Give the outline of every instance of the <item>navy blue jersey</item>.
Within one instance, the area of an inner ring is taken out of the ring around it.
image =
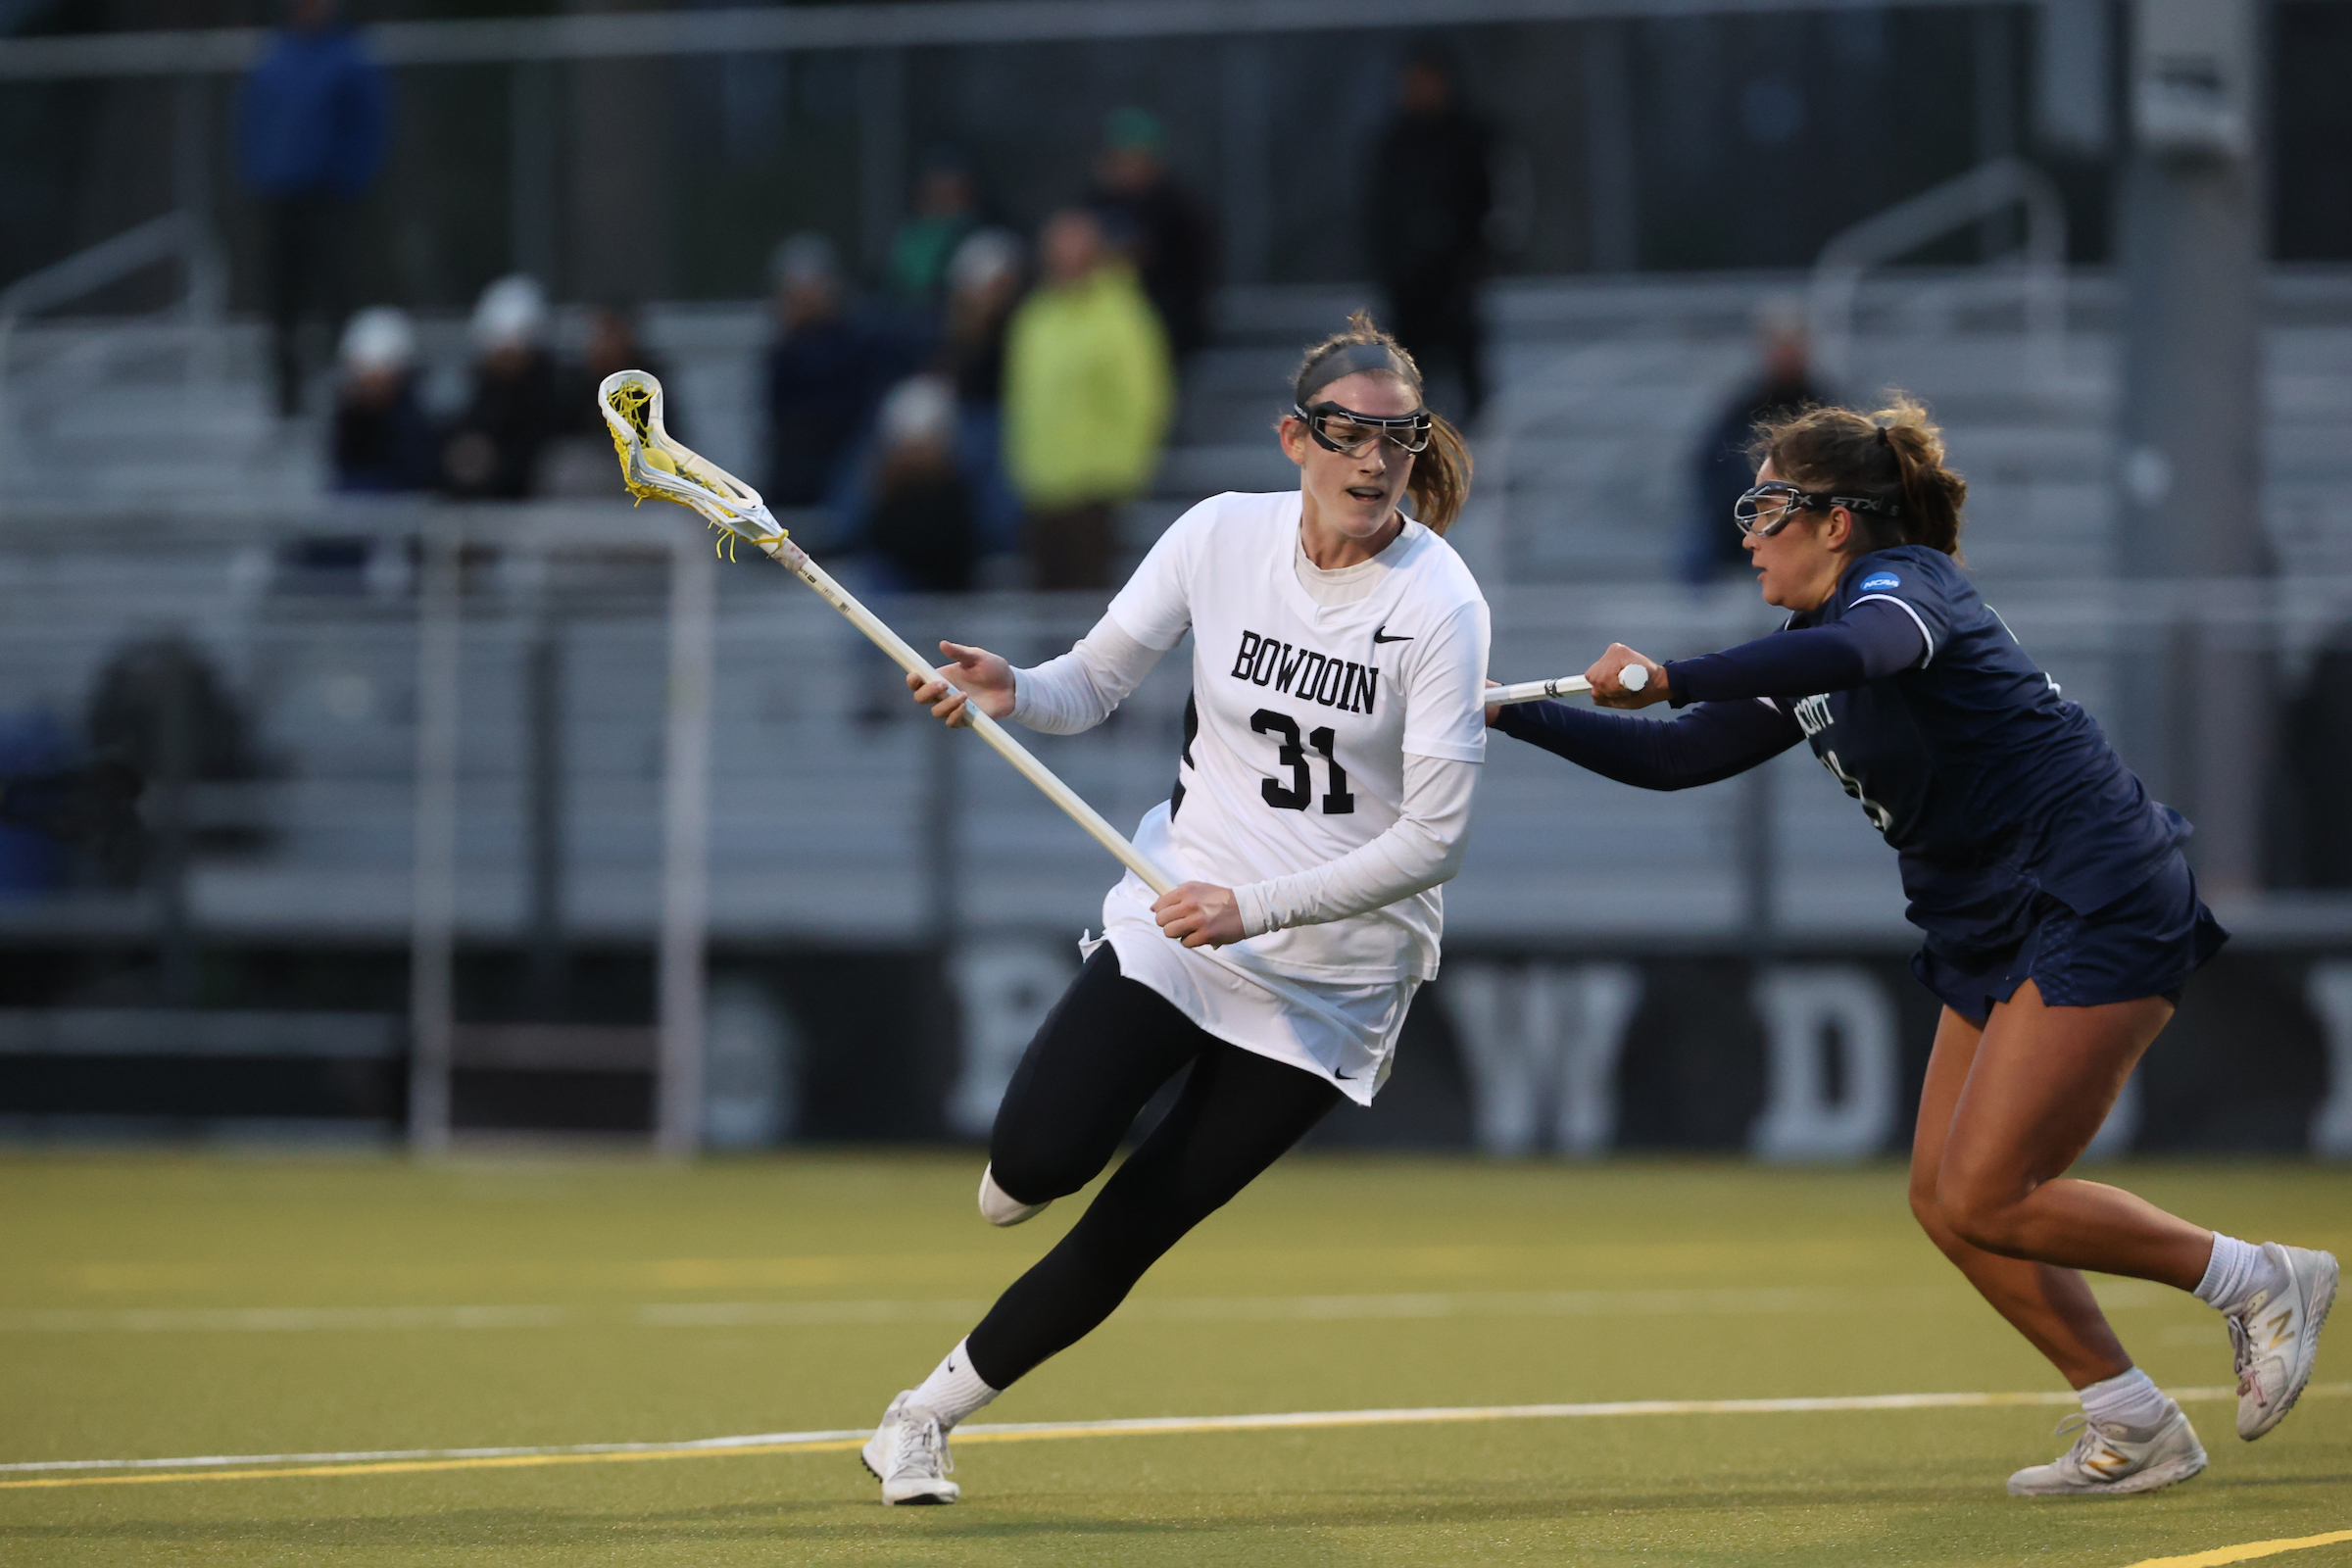
[[[1811,749],[1898,852],[1915,922],[1953,941],[1976,947],[2000,938],[2040,891],[2083,914],[2102,907],[2142,882],[2190,831],[2180,814],[2152,800],[2115,753],[2095,721],[2039,669],[1950,559],[1933,548],[1907,546],[1862,556],[1847,567],[1829,603],[1791,618],[1785,630],[1833,625],[1863,605],[1888,602],[1913,618],[1926,645],[1916,664],[1846,689],[1807,696],[1763,698],[1800,726]]]

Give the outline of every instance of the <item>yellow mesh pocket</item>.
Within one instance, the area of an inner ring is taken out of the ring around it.
[[[682,464],[655,443],[651,423],[654,394],[644,383],[631,381],[614,388],[608,399],[613,411],[636,436],[633,455],[631,442],[616,428],[610,431],[623,470],[625,488],[637,499],[676,499],[638,480],[632,463],[632,455],[647,467],[708,485],[708,478]]]
[[[658,424],[659,384],[637,372],[622,372],[608,382],[603,397],[609,414],[607,423],[622,466],[624,487],[638,502],[656,498],[691,508],[727,535],[727,553],[731,558],[733,538],[740,533],[766,548],[788,537],[783,529],[757,533],[742,526],[753,514],[767,516],[755,491],[669,440]],[[664,475],[672,482],[663,484],[652,476]]]

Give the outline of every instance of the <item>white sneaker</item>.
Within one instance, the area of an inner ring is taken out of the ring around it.
[[[993,1165],[985,1167],[978,1193],[978,1205],[983,1216],[992,1224],[1001,1228],[1018,1225],[1042,1212],[1051,1205],[1052,1200],[1038,1203],[1025,1203],[1013,1198],[994,1182]]]
[[[2150,1492],[2192,1477],[2205,1468],[2209,1460],[2183,1411],[2170,1400],[2171,1413],[2166,1420],[2153,1428],[2133,1429],[2102,1422],[2081,1413],[2066,1418],[2056,1429],[2061,1435],[2080,1424],[2081,1432],[2071,1450],[2049,1463],[2017,1471],[2007,1481],[2008,1494],[2019,1496],[2121,1494]]]
[[[2260,1250],[2286,1283],[2279,1289],[2261,1292],[2248,1304],[2226,1318],[2232,1346],[2238,1392],[2237,1431],[2242,1440],[2253,1441],[2271,1431],[2291,1409],[2312,1376],[2318,1339],[2336,1294],[2340,1270],[2336,1258],[2328,1252],[2265,1243]]]
[[[912,1391],[904,1391],[893,1399],[878,1428],[860,1451],[864,1466],[881,1482],[884,1504],[947,1504],[956,1501],[961,1489],[944,1477],[954,1468],[945,1432],[936,1413],[928,1407],[908,1404]]]

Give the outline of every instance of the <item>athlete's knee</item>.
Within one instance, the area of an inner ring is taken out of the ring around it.
[[[1103,1162],[1090,1151],[1067,1146],[1052,1147],[1000,1137],[991,1143],[990,1163],[993,1181],[1002,1193],[1023,1204],[1046,1203],[1078,1192],[1099,1173]]]
[[[1095,1178],[1115,1152],[1116,1143],[1089,1135],[1089,1129],[1072,1125],[1073,1119],[1066,1110],[1042,1102],[1008,1096],[991,1132],[989,1157],[995,1183],[1004,1193],[1022,1203],[1043,1203],[1074,1194]]]
[[[1911,1171],[1908,1192],[1909,1206],[1918,1224],[1932,1235],[1949,1229],[1949,1224],[1943,1215],[1937,1194],[1938,1176],[1934,1166],[1923,1167],[1915,1162]]]
[[[1934,1211],[1946,1229],[1973,1248],[2002,1255],[2018,1255],[2024,1239],[2025,1221],[2022,1201],[2027,1195],[2014,1182],[1996,1177],[1946,1168],[1938,1173],[1933,1193]]]

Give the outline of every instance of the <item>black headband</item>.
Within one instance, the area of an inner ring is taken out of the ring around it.
[[[1412,374],[1387,345],[1379,343],[1349,343],[1302,370],[1295,388],[1296,401],[1303,408],[1315,392],[1351,374],[1367,372],[1393,374],[1410,386],[1415,383]]]

